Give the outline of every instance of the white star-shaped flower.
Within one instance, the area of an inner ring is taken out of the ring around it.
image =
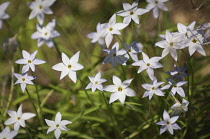
[[[8,19],[9,17],[10,16],[6,13],[5,12],[5,11],[10,3],[11,2],[5,2],[1,4],[0,7],[0,30],[2,27],[2,20],[4,19]]]
[[[198,32],[194,30],[195,31],[192,31],[187,42],[186,41],[186,46],[188,46],[190,56],[192,56],[195,52],[196,51],[197,51],[201,54],[205,56],[206,56],[206,53],[202,46],[204,41],[204,37],[202,37],[202,35],[198,33]]]
[[[166,40],[163,40],[156,43],[155,45],[161,48],[165,48],[164,49],[162,53],[162,57],[164,57],[170,52],[171,55],[174,59],[175,60],[177,61],[177,53],[176,49],[181,49],[185,47],[185,45],[181,44],[181,42],[183,38],[181,35],[172,35],[167,29],[166,32]]]
[[[147,0],[148,4],[149,3],[146,8],[148,10],[152,10],[153,8],[153,14],[155,18],[158,18],[159,14],[159,9],[162,9],[164,11],[168,11],[168,9],[164,3],[165,2],[169,1],[167,0]]]
[[[89,80],[91,81],[87,86],[85,89],[90,89],[91,88],[93,93],[94,91],[95,93],[96,88],[97,89],[101,91],[103,91],[103,88],[102,83],[106,82],[108,80],[104,79],[101,79],[101,74],[102,73],[98,72],[95,77],[88,76]]]
[[[138,72],[136,73],[139,73],[143,71],[144,70],[146,70],[148,75],[149,76],[152,81],[154,77],[154,70],[152,69],[155,69],[163,67],[163,65],[157,62],[163,58],[159,57],[154,57],[150,58],[143,52],[142,51],[143,59],[144,60],[141,60],[137,61],[132,64],[134,66],[140,66]]]
[[[196,23],[196,21],[193,21],[190,25],[186,26],[180,23],[177,23],[177,27],[179,32],[178,34],[182,35],[185,39],[188,39],[189,35],[192,36],[190,35],[191,33],[194,29],[194,27]]]
[[[164,109],[163,116],[163,121],[160,121],[155,124],[160,125],[161,125],[160,131],[160,135],[161,134],[167,130],[173,135],[173,129],[177,130],[175,129],[181,129],[178,124],[175,123],[179,117],[180,116],[176,116],[170,117],[167,111],[165,110]]]
[[[157,80],[155,77],[151,82],[151,84],[142,84],[142,87],[148,91],[145,91],[144,96],[143,94],[143,98],[149,96],[149,101],[155,93],[157,95],[160,96],[164,96],[164,94],[159,87],[159,86],[163,84],[165,82],[157,82]]]
[[[20,126],[25,127],[25,120],[27,120],[35,116],[36,116],[36,114],[30,113],[22,113],[22,105],[20,105],[20,106],[17,111],[18,112],[11,110],[7,110],[7,112],[11,118],[7,119],[4,123],[5,125],[9,125],[14,124],[14,130],[17,131],[19,130]]]
[[[54,30],[56,21],[55,20],[54,18],[52,21],[48,23],[46,27],[44,27],[40,25],[37,24],[37,31],[32,34],[31,37],[33,39],[38,39],[37,42],[38,47],[42,46],[45,42],[47,45],[47,46],[51,48],[55,46],[54,45],[53,38],[58,37],[60,35],[58,31]]]
[[[119,50],[119,44],[117,41],[112,47],[112,48],[111,50],[105,49],[102,50],[108,54],[105,58],[103,64],[112,63],[112,66],[115,67],[116,67],[117,63],[122,64],[122,65],[125,64],[126,60],[127,62],[127,58],[123,56],[127,53],[126,52],[124,49]]]
[[[180,101],[176,101],[176,103],[170,108],[174,110],[171,114],[172,116],[175,115],[173,116],[177,115],[181,115],[180,114],[185,112],[189,110],[188,109],[189,102],[183,98],[182,101],[182,103],[178,102]]]
[[[175,95],[177,92],[180,96],[185,97],[185,94],[183,88],[181,86],[187,83],[187,81],[181,81],[179,82],[173,83],[173,86],[171,90],[172,95]],[[172,85],[170,81],[169,84],[171,84]]]
[[[125,42],[124,45],[125,46],[127,53],[126,52],[125,56],[128,60],[130,57],[135,61],[138,61],[138,55],[137,54],[141,52],[142,52],[143,46],[142,44],[135,41],[133,42],[129,45],[128,46]],[[130,54],[127,54],[128,53]]]
[[[168,84],[161,88],[161,90],[169,89],[172,85],[171,91],[171,95],[173,95],[174,96],[177,92],[180,96],[185,97],[185,93],[182,87],[180,87],[187,83],[187,81],[183,81],[175,82],[175,81],[171,79],[167,79],[168,83]]]
[[[122,10],[116,13],[118,15],[124,17],[123,23],[125,24],[129,24],[131,21],[131,19],[138,24],[139,24],[139,20],[138,16],[141,15],[142,15],[147,12],[148,12],[148,10],[140,8],[138,8],[138,3],[139,1],[138,0],[134,1],[132,5],[128,4],[130,3],[122,2],[123,6],[123,8],[125,10]]]
[[[34,1],[29,3],[29,7],[32,11],[29,16],[29,19],[32,19],[37,16],[37,19],[40,24],[43,24],[44,20],[44,14],[53,14],[52,10],[49,7],[57,0],[36,0]]]
[[[22,73],[25,73],[29,71],[29,67],[34,73],[35,69],[35,65],[39,65],[45,63],[45,62],[44,60],[36,59],[35,57],[38,51],[33,52],[31,55],[26,51],[24,50],[22,51],[23,59],[20,59],[15,62],[15,63],[20,64],[24,64],[23,68],[22,69]]]
[[[53,66],[52,69],[59,71],[61,71],[60,80],[64,78],[67,74],[71,80],[76,83],[77,79],[76,71],[79,70],[83,69],[84,68],[83,65],[82,65],[78,63],[80,51],[78,52],[69,59],[69,58],[66,54],[62,53],[62,63],[59,63]]]
[[[105,41],[103,40],[106,38],[103,37],[97,38],[97,35],[101,34],[100,33],[104,28],[104,24],[102,24],[98,23],[96,27],[96,32],[92,32],[87,35],[88,38],[92,39],[91,43],[95,43],[98,42],[101,47],[104,48]],[[95,39],[96,38],[98,39]]]
[[[93,42],[97,40],[102,37],[105,37],[105,42],[107,47],[109,47],[109,46],[111,43],[113,39],[113,36],[114,34],[119,35],[121,34],[119,30],[121,30],[125,28],[128,24],[120,23],[116,23],[116,14],[115,14],[110,18],[109,23],[104,24],[104,29],[92,40]]]
[[[27,73],[21,74],[23,75],[16,73],[14,73],[14,76],[18,79],[15,83],[15,85],[18,84],[20,84],[21,88],[21,89],[24,93],[26,86],[26,84],[30,84],[33,85],[33,82],[30,80],[34,80],[36,78],[32,76],[28,76],[28,74]]]
[[[135,91],[128,87],[130,84],[132,80],[133,79],[128,79],[122,82],[117,76],[113,76],[113,81],[114,85],[109,85],[105,87],[104,86],[104,90],[108,92],[112,92],[109,103],[110,104],[118,99],[119,99],[122,104],[124,104],[124,103],[126,96],[131,96],[131,97],[136,95]]]
[[[16,131],[10,131],[9,127],[6,127],[0,134],[0,139],[12,139],[16,136],[18,132]]]
[[[71,124],[73,122],[66,120],[61,120],[62,118],[62,116],[60,112],[59,112],[56,114],[55,121],[50,120],[46,119],[45,120],[45,121],[50,128],[47,130],[47,134],[52,131],[54,130],[54,134],[56,138],[56,139],[60,139],[59,138],[61,134],[61,130],[65,130],[65,131],[69,130],[66,126],[67,124]]]

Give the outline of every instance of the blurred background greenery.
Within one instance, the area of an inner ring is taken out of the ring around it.
[[[7,108],[15,110],[23,103],[23,112],[33,112],[35,113],[26,93],[22,93],[19,85],[15,85],[12,89],[13,84],[16,79],[11,75],[13,67],[15,73],[21,73],[21,66],[13,63],[22,57],[21,51],[25,50],[31,53],[38,49],[37,58],[45,60],[46,64],[36,66],[36,72],[32,74],[37,77],[35,81],[41,100],[42,114],[44,118],[54,120],[55,115],[59,110],[65,119],[74,122],[67,126],[70,130],[62,133],[62,138],[104,138],[108,139],[131,138],[140,138],[144,139],[157,138],[206,138],[210,137],[210,108],[210,80],[209,59],[210,49],[208,45],[204,46],[207,54],[206,58],[197,53],[190,61],[191,68],[187,73],[195,73],[187,78],[193,83],[185,87],[185,91],[187,95],[191,89],[191,97],[187,96],[187,100],[191,99],[189,110],[186,114],[181,115],[178,122],[182,130],[176,131],[174,137],[167,132],[159,136],[160,126],[154,124],[162,118],[163,109],[171,111],[170,107],[175,103],[173,99],[169,97],[160,97],[154,96],[152,101],[142,97],[145,90],[141,86],[141,84],[150,82],[145,72],[141,74],[137,74],[137,67],[131,67],[131,60],[123,68],[119,65],[115,69],[109,64],[102,65],[102,62],[105,56],[98,44],[90,44],[91,40],[86,37],[88,33],[95,32],[97,23],[106,23],[112,15],[122,9],[122,0],[57,0],[50,8],[54,11],[53,15],[45,15],[44,26],[53,19],[56,19],[56,29],[61,35],[54,39],[59,51],[71,56],[78,51],[81,51],[79,63],[86,67],[82,70],[77,72],[78,76],[83,82],[79,81],[75,84],[67,77],[60,81],[59,78],[61,72],[53,71],[51,67],[62,60],[57,50],[49,48],[45,44],[38,48],[36,40],[32,40],[30,35],[36,31],[37,18],[30,20],[28,18],[31,11],[28,7],[27,3],[32,1],[26,0],[10,0],[11,3],[6,11],[10,16],[8,20],[3,20],[3,27],[0,31],[0,41],[1,45],[0,56],[0,67],[1,113],[0,118],[2,122],[0,124],[2,130],[4,126],[3,123],[8,117],[5,112]],[[166,29],[170,31],[177,31],[176,24],[181,23],[187,25],[193,21],[197,21],[196,26],[198,26],[205,22],[209,22],[210,14],[209,16],[210,7],[206,6],[198,8],[203,2],[199,0],[192,0],[193,4],[189,1],[177,0],[170,0],[167,4],[169,11],[160,13],[160,17],[158,20],[153,18],[152,11],[141,16],[139,26],[133,23],[123,30],[120,37],[128,44],[133,41],[137,41],[142,43],[144,47],[143,51],[147,53],[150,57],[155,56],[160,56],[162,51],[158,48],[153,47],[156,42],[160,40],[159,34],[164,34]],[[102,77],[108,80],[104,85],[112,84],[112,76],[115,75],[123,79],[134,78],[130,87],[136,91],[137,97],[126,98],[126,103],[123,105],[118,101],[106,107],[111,93],[105,92],[106,103],[100,90],[94,93],[87,89],[91,102],[86,95],[84,89],[89,82],[88,76],[94,76],[98,71],[102,71]],[[27,125],[34,138],[53,138],[53,132],[46,136],[47,125],[44,126],[45,131],[41,132],[40,124],[37,118],[33,118]],[[159,81],[166,81],[165,78],[169,77],[165,72],[173,69],[174,60],[169,56],[161,61],[165,67],[157,70],[155,72]],[[36,87],[29,85],[27,87],[37,107]],[[180,66],[184,66],[187,59],[183,53],[179,52],[179,56],[180,60],[176,64]],[[16,139],[27,138],[25,130],[21,129]],[[145,1],[139,1],[139,8],[146,8],[147,2]],[[117,17],[117,22],[122,22],[122,17]],[[119,40],[114,37],[113,43]],[[133,0],[125,0],[130,4]],[[1,0],[0,4],[7,1]],[[10,100],[9,94],[13,94]],[[13,49],[17,47],[17,52]],[[180,101],[182,97],[177,97]],[[188,53],[187,49],[183,52]]]

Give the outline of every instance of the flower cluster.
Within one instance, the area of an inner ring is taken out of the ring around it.
[[[170,32],[168,28],[163,36],[161,41],[154,42],[155,49],[163,48],[159,50],[163,53],[159,57],[157,52],[153,57],[143,45],[144,43],[133,40],[127,42],[122,39],[122,30],[129,27],[132,22],[135,24],[140,24],[139,16],[143,16],[152,10],[154,18],[158,18],[160,14],[160,10],[167,11],[169,10],[165,4],[169,0],[147,0],[148,4],[145,9],[143,8],[138,8],[139,1],[137,0],[130,4],[126,2],[122,2],[123,9],[113,14],[107,23],[98,23],[96,27],[96,32],[91,32],[86,36],[91,39],[91,43],[97,43],[102,47],[101,51],[105,56],[101,61],[103,65],[110,63],[115,71],[120,65],[123,70],[125,69],[136,68],[135,73],[128,74],[124,71],[124,77],[122,81],[120,77],[112,74],[112,80],[113,84],[105,86],[101,85],[109,80],[102,78],[103,70],[99,69],[95,76],[86,76],[86,78],[81,78],[77,73],[85,68],[79,61],[81,51],[77,51],[70,58],[67,52],[60,52],[61,62],[53,65],[51,69],[61,72],[59,80],[63,80],[67,75],[73,83],[77,84],[78,79],[81,84],[83,88],[89,100],[90,99],[86,90],[91,89],[92,94],[98,90],[104,95],[104,92],[110,92],[109,105],[107,103],[107,109],[111,106],[115,104],[114,102],[119,100],[122,105],[127,104],[126,100],[126,96],[130,97],[141,96],[143,99],[148,96],[149,101],[153,101],[156,99],[162,98],[166,101],[166,97],[175,102],[172,106],[169,102],[170,109],[168,112],[164,106],[163,116],[158,117],[163,117],[161,121],[155,121],[157,125],[161,125],[160,134],[164,133],[167,129],[172,136],[175,130],[180,130],[181,128],[176,122],[182,115],[182,113],[188,112],[188,105],[191,103],[186,100],[190,97],[186,92],[185,86],[190,83],[186,79],[189,75],[188,69],[186,63],[190,61],[181,62],[179,53],[187,48],[189,53],[185,55],[189,59],[197,52],[206,57],[206,53],[202,45],[209,44],[210,28],[210,24],[206,23],[196,29],[195,27],[196,23],[195,20],[187,26],[177,22],[177,32]],[[36,116],[40,123],[41,120],[45,121],[48,126],[47,134],[53,131],[56,139],[60,138],[62,130],[66,131],[70,130],[66,126],[72,122],[68,120],[62,120],[62,116],[60,112],[56,113],[54,121],[43,118],[39,112],[41,111],[41,104],[39,97],[37,86],[36,88],[38,99],[38,108],[34,105],[27,88],[27,84],[34,85],[33,80],[37,78],[29,74],[34,75],[36,65],[37,66],[46,63],[46,61],[36,58],[38,50],[30,53],[25,50],[22,50],[22,58],[15,61],[15,63],[23,65],[21,70],[21,74],[17,73],[12,73],[17,79],[14,85],[19,84],[22,92],[26,91],[33,106],[36,113],[22,113],[22,103],[17,110],[6,110],[7,114],[11,117],[3,123],[7,126],[0,134],[0,138],[5,139],[12,139],[17,135],[21,127],[27,130],[26,121]],[[56,44],[53,39],[61,35],[59,32],[55,30],[56,24],[56,19],[53,19],[44,26],[44,22],[45,14],[53,14],[53,12],[50,8],[57,0],[36,0],[27,4],[32,11],[29,16],[29,20],[37,17],[38,23],[36,26],[37,31],[33,33],[30,37],[37,40],[37,46],[41,47],[45,42],[48,47],[53,49],[55,45],[57,51]],[[173,69],[166,72],[167,78],[159,78],[158,72],[165,66],[163,60],[168,57],[169,52],[172,58],[172,63],[176,62]],[[138,86],[146,92],[142,94],[134,90],[131,83],[138,78],[138,74],[141,74],[145,82]],[[5,2],[0,5],[0,30],[2,27],[2,20],[10,17],[5,11],[10,3],[11,2]],[[89,79],[91,83],[83,84],[82,79]],[[14,130],[10,131],[9,125],[14,125]],[[117,20],[118,15],[122,19],[122,23]],[[106,97],[104,97],[105,101],[106,103]],[[131,98],[131,100],[136,98]],[[180,98],[182,102],[179,101]]]
[[[123,10],[116,13],[111,17],[108,23],[102,24],[98,23],[97,28],[97,32],[88,34],[88,37],[92,39],[92,43],[98,42],[104,48],[104,44],[109,48],[112,41],[115,36],[119,39],[122,44],[123,48],[120,48],[120,45],[117,41],[110,49],[101,49],[107,54],[104,60],[103,64],[111,63],[113,67],[117,67],[118,64],[123,65],[127,65],[130,57],[134,62],[130,65],[135,66],[139,66],[138,73],[140,73],[145,70],[151,82],[150,84],[146,83],[142,84],[142,87],[146,90],[142,98],[149,96],[149,100],[151,100],[154,94],[161,96],[165,96],[165,94],[169,92],[172,99],[176,102],[171,108],[173,111],[169,116],[168,111],[164,110],[163,117],[163,121],[158,122],[157,124],[162,126],[160,131],[160,135],[168,129],[171,134],[173,134],[173,129],[182,129],[175,122],[179,117],[182,113],[188,111],[187,105],[190,103],[185,99],[186,95],[184,89],[183,90],[184,85],[188,83],[185,79],[188,75],[185,71],[186,71],[186,66],[180,67],[180,68],[174,65],[174,70],[169,71],[165,72],[172,76],[172,78],[166,78],[167,84],[163,81],[158,82],[156,76],[155,70],[163,67],[164,65],[159,62],[166,57],[170,53],[172,57],[175,61],[179,61],[179,50],[182,50],[188,47],[189,52],[189,56],[192,56],[196,51],[205,56],[206,56],[206,52],[204,51],[203,46],[206,40],[210,36],[208,31],[209,24],[204,24],[204,26],[197,29],[198,30],[194,29],[196,22],[192,22],[190,25],[186,26],[180,23],[177,24],[177,32],[171,32],[167,30],[161,41],[155,43],[155,46],[163,48],[162,55],[149,58],[149,56],[145,53],[142,45],[136,41],[128,45],[120,39],[120,30],[128,27],[132,20],[137,24],[139,24],[138,16],[146,13],[153,9],[153,14],[156,19],[159,15],[159,9],[162,9],[164,11],[168,11],[168,9],[164,3],[168,0],[147,0],[148,4],[146,9],[138,8],[138,1],[135,1],[131,6],[129,3],[123,2]],[[123,104],[125,100],[125,96],[135,96],[136,93],[131,89],[126,86],[130,84],[132,79],[124,81],[122,84],[121,80],[117,77],[113,75],[113,81],[114,85],[110,85],[103,88],[104,91],[112,92],[109,103],[111,103],[116,100],[119,99],[122,104]],[[123,23],[116,23],[116,15],[124,17]],[[176,93],[183,98],[181,103],[178,101]],[[138,53],[142,52],[142,60],[138,60]],[[201,32],[201,30],[206,30],[204,36]],[[91,90],[95,90],[96,86],[91,84],[93,88]],[[89,84],[86,89],[90,88]],[[102,90],[101,85],[99,90]]]

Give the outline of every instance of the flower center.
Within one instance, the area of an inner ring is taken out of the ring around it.
[[[120,92],[123,90],[120,86],[118,89],[119,93]]]
[[[46,32],[43,34],[46,36],[49,34]]]
[[[133,15],[135,13],[132,11],[130,11],[130,15]]]
[[[41,10],[43,8],[40,4],[39,9]]]
[[[148,66],[150,66],[150,63],[145,64]]]
[[[7,139],[5,136],[3,139]]]
[[[27,79],[23,78],[22,77],[22,81],[25,81]]]
[[[69,70],[71,68],[73,67],[70,65],[68,65]]]
[[[115,58],[116,54],[116,53],[114,53],[113,55]]]
[[[20,120],[22,118],[18,117],[17,120]]]
[[[158,4],[158,1],[155,1],[155,4]]]
[[[28,63],[32,63],[32,61],[30,60],[28,60]]]
[[[173,41],[172,43],[171,41],[169,45],[172,47],[174,45]]]
[[[153,88],[152,86],[152,90],[155,90],[154,86]]]
[[[98,81],[96,81],[95,84],[98,84]]]
[[[176,86],[175,84],[174,88],[178,87]]]
[[[111,27],[110,26],[109,31],[112,31],[114,29]]]
[[[193,39],[192,42],[195,43],[198,41],[195,39]]]
[[[168,125],[171,123],[168,121],[165,123]]]
[[[58,128],[59,126],[57,123],[56,127]]]
[[[131,49],[129,49],[128,52],[131,52]]]

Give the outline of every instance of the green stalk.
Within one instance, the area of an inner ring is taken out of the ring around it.
[[[44,132],[43,128],[41,122],[42,124],[42,122],[36,108],[34,103],[33,102],[28,90],[27,89],[26,87],[26,91],[30,101],[35,111],[39,121],[41,125],[42,131]]]
[[[119,130],[117,125],[115,124],[115,120],[117,123],[117,121],[114,116],[111,104],[109,107],[107,100],[106,99],[103,91],[101,91],[101,93],[103,97],[105,103],[108,111],[109,111],[110,115],[109,115],[111,119],[114,129],[116,135],[118,135],[118,138],[122,138],[122,137]]]
[[[12,61],[11,64],[12,62],[11,73],[12,71],[11,76],[11,82],[9,96],[8,101],[5,112],[4,112],[3,116],[5,117],[6,115],[6,111],[10,108],[13,95],[14,85],[14,75],[13,77],[14,71],[14,67]]]
[[[30,133],[27,128],[26,126],[25,129],[28,134],[30,138],[31,139],[33,139]]]
[[[41,126],[42,132],[44,132],[43,127],[44,126],[42,114],[42,107],[40,106],[41,104],[40,97],[38,91],[36,82],[34,82],[35,87],[36,91],[37,98],[38,102],[38,108],[37,113],[41,113],[40,114],[36,116],[39,116]]]
[[[92,106],[96,106],[95,105],[88,94],[85,88],[84,91],[89,101],[91,102]],[[82,80],[79,78],[80,81],[82,86],[84,85]]]

